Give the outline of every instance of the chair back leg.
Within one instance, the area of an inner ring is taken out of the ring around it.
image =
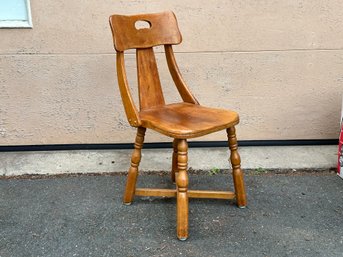
[[[171,178],[172,182],[176,183],[175,182],[175,175],[178,171],[178,157],[177,152],[178,154],[178,139],[174,139],[173,144],[173,148],[172,163],[172,167]]]
[[[188,154],[188,145],[186,139],[179,139],[177,145],[177,162],[178,172],[176,176],[177,194],[177,235],[178,239],[182,240],[186,240],[188,237],[188,178],[187,170]]]
[[[228,140],[230,151],[230,160],[232,165],[232,169],[233,179],[236,197],[237,205],[238,207],[243,208],[247,205],[246,198],[245,189],[244,184],[243,173],[241,169],[241,163],[240,156],[238,152],[238,147],[235,129],[235,127],[231,127],[227,129],[227,132]]]
[[[124,204],[129,205],[130,205],[133,200],[135,192],[136,186],[137,177],[138,173],[138,169],[141,158],[141,150],[143,146],[146,128],[140,127],[137,129],[137,133],[134,145],[134,148],[131,159],[131,165],[128,172],[126,187],[123,200]]]

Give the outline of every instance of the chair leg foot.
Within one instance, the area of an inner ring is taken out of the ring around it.
[[[237,169],[236,172],[234,169],[233,174],[233,178],[236,196],[237,206],[240,207],[246,207],[247,203],[244,185],[243,175],[242,171]]]
[[[236,139],[235,127],[231,127],[227,129],[227,132],[230,151],[231,152],[230,156],[230,160],[232,165],[233,173],[232,171],[234,185],[236,196],[237,206],[240,207],[245,207],[247,204],[245,189],[243,175],[240,164],[241,164],[240,156],[237,149],[238,149],[237,138]]]
[[[188,147],[186,140],[179,140],[178,145],[178,173],[176,178],[177,190],[177,237],[181,240],[185,241],[188,237],[188,202],[189,204],[188,197],[188,184],[187,163],[188,159],[187,155]]]
[[[177,237],[181,240],[186,240],[188,237],[188,197],[187,193],[178,193],[177,200]]]
[[[136,183],[138,174],[138,168],[141,158],[141,150],[143,146],[144,139],[146,128],[140,127],[139,127],[137,131],[137,133],[135,141],[134,148],[131,159],[131,164],[130,168],[128,172],[126,187],[123,199],[123,203],[126,205],[130,205],[132,203],[134,196],[136,187]]]

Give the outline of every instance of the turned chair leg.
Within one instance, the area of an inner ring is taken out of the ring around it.
[[[232,172],[235,191],[237,203],[238,208],[244,208],[247,204],[245,191],[243,175],[240,164],[241,164],[240,156],[237,149],[238,149],[237,138],[236,139],[235,127],[231,127],[227,129],[227,133],[230,151],[231,151],[230,158],[230,159],[232,166],[233,171]]]
[[[174,139],[173,144],[173,148],[172,163],[172,167],[171,178],[172,182],[176,183],[175,182],[175,175],[178,171],[178,157],[177,152],[178,154],[178,139]]]
[[[134,197],[138,172],[138,168],[141,158],[141,150],[143,146],[146,128],[140,127],[137,129],[137,133],[135,141],[134,148],[131,159],[131,165],[128,172],[126,187],[124,195],[123,202],[124,204],[129,205],[132,203]]]
[[[183,140],[178,140],[177,147],[177,157],[178,172],[176,176],[177,192],[177,236],[179,240],[186,240],[188,237],[188,191],[187,193],[188,187],[188,183],[187,164],[188,158],[187,154],[188,150],[188,145],[186,140],[182,139]]]

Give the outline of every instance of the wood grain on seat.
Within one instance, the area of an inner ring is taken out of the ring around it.
[[[236,112],[232,111],[206,107],[198,105],[186,103],[176,103],[141,111],[139,114],[143,127],[149,128],[171,137],[176,138],[185,139],[197,137],[221,130],[238,124],[239,120],[238,114]]]

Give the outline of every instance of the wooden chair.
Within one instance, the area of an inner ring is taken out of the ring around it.
[[[246,197],[242,171],[240,167],[240,157],[237,150],[237,141],[234,127],[239,121],[238,113],[232,111],[205,107],[200,105],[185,83],[181,75],[174,56],[172,45],[180,44],[182,40],[175,15],[171,12],[135,15],[131,16],[115,15],[110,16],[110,25],[112,30],[117,59],[117,73],[120,92],[127,117],[130,125],[138,128],[131,160],[123,202],[127,205],[131,204],[135,195],[142,196],[177,197],[177,237],[181,240],[186,240],[188,236],[188,198],[195,198],[236,199],[237,205],[242,208],[246,206]],[[233,169],[233,177],[235,192],[225,191],[210,191],[188,190],[187,157],[188,146],[187,139],[199,137],[223,129],[227,130],[228,142],[231,153],[230,158]],[[171,178],[176,184],[176,189],[156,189],[136,188],[136,183],[144,138],[147,127],[174,139],[173,144],[172,167]],[[181,103],[165,104],[154,54],[153,46],[164,45],[165,53],[168,66],[175,85],[183,100]],[[136,54],[138,78],[139,97],[140,109],[137,109],[132,98],[127,80],[124,62],[124,52],[128,49],[136,49]],[[136,25],[144,21],[148,28],[137,28]]]

